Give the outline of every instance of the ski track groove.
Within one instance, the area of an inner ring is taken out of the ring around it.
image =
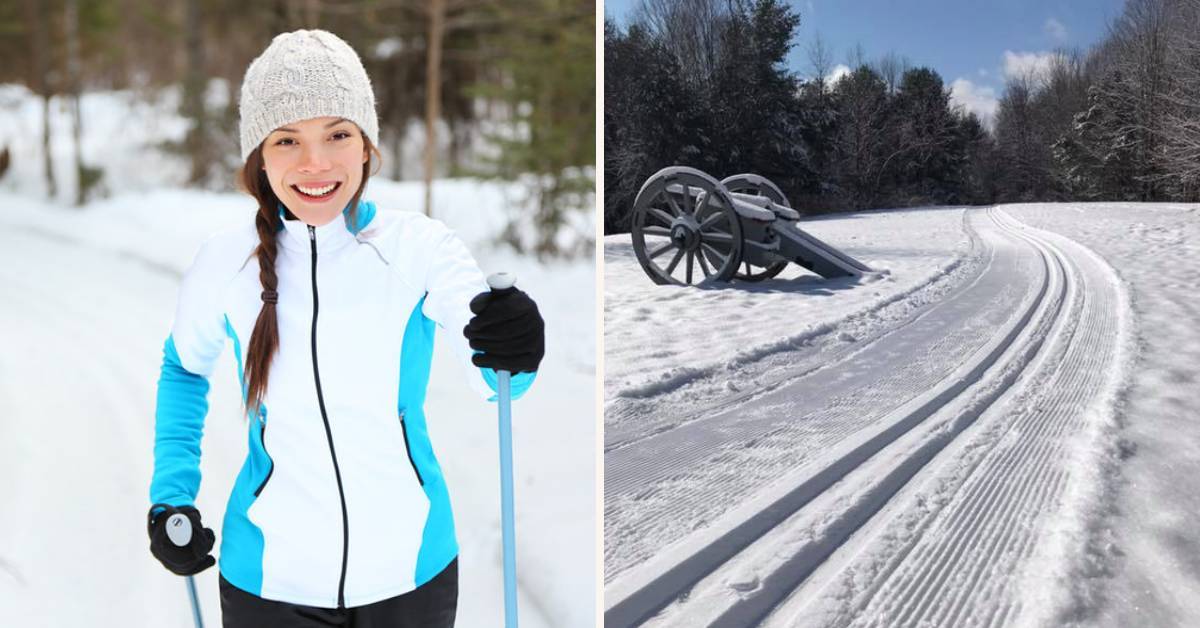
[[[1113,337],[1115,324],[1110,298],[1097,304],[1095,296],[1108,294],[1079,289],[1086,284],[1082,271],[1065,263],[1060,252],[1054,251],[1065,271],[1072,275],[1072,313],[1056,339],[1061,357],[1053,366],[1048,385],[1027,401],[1025,411],[1000,440],[1015,432],[1023,436],[1014,447],[1007,447],[999,454],[991,450],[957,491],[966,495],[949,517],[951,535],[922,535],[919,540],[932,539],[941,547],[931,555],[924,547],[903,557],[907,564],[906,573],[917,572],[915,577],[898,578],[902,586],[893,603],[877,603],[879,613],[866,613],[877,626],[882,617],[890,618],[885,625],[923,625],[952,626],[976,624],[962,614],[996,599],[981,625],[1002,625],[1014,611],[1019,612],[1019,600],[1008,599],[1013,579],[995,576],[1023,563],[1032,553],[1040,514],[1065,486],[1068,473],[1057,463],[1065,445],[1064,436],[1081,426],[1087,402],[1101,387],[1113,355],[1103,350],[1106,339]],[[934,604],[933,592],[945,592],[944,583],[965,580],[968,585],[949,588],[952,597],[944,604]],[[1005,517],[975,524],[982,517],[995,510],[1008,513]],[[991,539],[984,551],[975,550],[980,538]],[[1071,390],[1068,395],[1052,396],[1056,390]],[[891,580],[898,572],[890,570],[883,576]],[[1005,482],[1005,478],[1020,477],[1018,482]],[[1021,475],[1012,473],[1019,468],[1027,471]],[[947,559],[946,548],[955,548]],[[896,603],[902,603],[897,616]]]
[[[995,500],[1001,496],[993,491],[974,494],[967,503],[970,507],[963,510],[942,527],[950,526],[950,533],[946,537],[955,541],[943,544],[935,548],[936,553],[931,557],[925,557],[925,545],[906,556],[909,572],[913,563],[922,559],[927,563],[941,564],[956,561],[968,550],[973,550],[980,537],[978,520],[988,512],[995,510]],[[950,576],[950,570],[919,569],[915,577],[899,580],[908,586],[900,601],[906,603],[897,611],[890,608],[884,609],[891,616],[897,612],[901,613],[894,621],[903,626],[914,612],[924,612],[930,600],[929,592],[938,590]],[[982,462],[983,457],[976,463],[966,483],[979,483],[978,476],[974,475],[974,470]],[[1005,448],[1005,463],[1012,459],[1013,448]],[[995,519],[982,523],[986,531],[996,524]],[[1003,485],[1003,491],[1007,492],[1013,489],[1013,485]],[[1015,511],[1007,511],[1007,518],[1015,515]],[[1025,474],[1024,479],[1027,483],[1031,476]],[[979,500],[988,500],[983,505],[979,506]],[[944,555],[948,551],[953,553],[948,557]],[[930,538],[941,536],[929,534]],[[918,591],[911,592],[915,585]],[[965,535],[970,541],[962,540]],[[894,574],[888,573],[889,578]]]
[[[955,542],[942,544],[938,551],[954,551],[948,559],[939,553],[926,561],[934,564],[953,563],[968,549],[973,549],[980,537],[977,533],[977,520],[988,512],[995,510],[995,493],[989,494],[985,492],[980,494],[980,498],[988,498],[988,503],[983,507],[974,507],[967,509],[961,517],[955,517],[950,520],[950,537]],[[907,580],[910,585],[920,585],[916,593],[909,593],[902,597],[901,601],[914,602],[916,606],[906,604],[900,608],[900,615],[896,619],[899,624],[904,624],[914,610],[922,612],[929,597],[929,593],[941,587],[950,574],[948,570],[941,569],[937,570],[924,569],[917,572],[918,576]],[[1063,268],[1061,259],[1055,257],[1059,276],[1061,276]],[[922,552],[917,551],[914,560],[923,559]],[[1011,490],[1012,485],[1004,485],[1004,490]],[[969,543],[962,540],[967,534],[970,539]],[[1009,510],[1008,517],[1016,514]],[[936,574],[935,581],[929,578]],[[1008,448],[1009,454],[1015,450]],[[1028,481],[1029,475],[1023,476]],[[973,469],[971,478],[975,477]]]
[[[606,456],[606,520],[613,521],[635,510],[630,506],[673,490],[685,494],[659,504],[658,512],[642,517],[635,527],[625,527],[620,537],[640,537],[646,530],[661,534],[662,528],[685,528],[676,532],[689,533],[688,522],[714,518],[711,509],[720,508],[724,497],[748,487],[760,486],[776,477],[777,469],[808,465],[810,460],[796,466],[796,460],[823,450],[883,418],[889,411],[940,381],[988,340],[988,334],[980,334],[973,320],[946,333],[931,344],[920,347],[922,354],[936,359],[911,360],[905,366],[924,370],[916,374],[900,369],[846,394],[829,398],[827,404],[801,422],[782,420],[760,409],[758,422],[766,425],[753,437],[745,433],[749,420],[719,429],[726,437],[716,449],[712,441],[700,437],[682,446],[675,443],[669,452],[632,461],[638,466],[625,465]],[[752,478],[745,469],[699,486],[688,479],[688,468],[701,462],[699,454],[716,450],[703,465],[712,468],[735,459],[749,445],[763,462],[775,451],[787,453],[786,460],[775,454],[774,467],[761,464]],[[608,538],[605,547],[606,565],[636,563],[644,553],[618,560],[617,553],[629,550],[621,538]],[[974,277],[962,292],[976,288],[996,263],[996,244],[988,247],[991,256],[980,275]],[[906,327],[946,310],[961,305],[943,301],[920,313]],[[1016,314],[1004,315],[999,324],[1004,327],[1029,307],[1027,295],[1017,298]],[[983,312],[994,313],[997,301],[1002,305],[1011,290],[991,296]],[[679,512],[679,502],[700,506],[702,512]],[[1026,261],[1015,258],[1009,262],[1017,271],[1025,266]],[[621,571],[607,569],[610,579]],[[648,483],[644,473],[652,476],[656,482]],[[644,485],[633,488],[638,480]]]
[[[855,530],[865,527],[912,478],[931,462],[996,403],[1025,371],[1028,364],[1036,360],[1053,324],[1058,318],[1066,288],[1053,271],[1057,266],[1050,263],[1051,257],[1036,247],[1044,263],[1044,293],[1046,298],[1034,304],[1030,319],[1019,329],[1032,331],[1022,343],[1018,334],[1008,345],[1004,353],[1013,352],[1012,358],[992,364],[987,370],[999,369],[1000,375],[988,379],[983,372],[972,382],[972,386],[996,381],[1002,385],[998,390],[985,391],[977,397],[972,394],[970,386],[959,393],[958,398],[968,397],[978,400],[956,416],[952,433],[947,437],[935,436],[927,438],[924,445],[905,455],[903,460],[893,468],[917,464],[906,478],[900,478],[900,485],[881,503],[868,504],[869,511],[857,519],[847,514],[840,515],[839,525],[850,527],[837,543],[843,546]],[[726,612],[716,623],[725,626],[744,625],[749,616],[766,618],[773,610],[763,607],[773,602],[771,598],[756,601],[743,601]],[[786,575],[798,585],[820,565],[812,565],[808,571],[791,572]],[[773,572],[770,577],[777,577],[787,570],[786,566]],[[1050,286],[1059,285],[1059,293],[1050,294]],[[926,447],[931,445],[935,449],[927,454]],[[786,597],[775,604],[785,603]],[[875,485],[882,488],[886,482]],[[850,508],[859,508],[858,503]],[[834,548],[826,556],[832,555]]]
[[[1084,427],[1092,401],[1102,390],[1115,357],[1114,340],[1119,334],[1113,287],[1101,261],[1089,257],[1084,248],[1063,237],[1064,245],[1053,244],[1054,234],[1041,235],[994,207],[987,215],[1004,232],[1029,244],[1047,263],[1045,281],[1060,286],[1057,296],[1043,305],[1034,305],[1043,312],[1023,326],[1029,333],[1027,358],[1012,358],[1004,368],[1016,369],[968,424],[951,435],[922,467],[949,456],[943,451],[982,418],[1001,413],[992,426],[980,426],[992,446],[972,457],[973,450],[964,455],[966,469],[943,502],[924,514],[914,534],[873,578],[872,583],[843,609],[841,625],[906,626],[1000,626],[1019,619],[1023,607],[1014,594],[1015,579],[1034,552],[1039,530],[1069,481],[1069,470],[1064,466],[1072,435]],[[803,453],[820,448],[862,427],[836,423],[806,436],[820,440]],[[787,425],[752,437],[751,446],[777,435],[797,436]],[[856,529],[868,528],[894,497],[892,493]],[[721,483],[700,494],[708,499],[728,493],[729,487]],[[740,625],[737,613],[728,613],[712,625]],[[895,381],[886,381],[878,389],[895,396]],[[735,457],[725,452],[715,462],[728,462]],[[1095,266],[1089,277],[1079,264]],[[841,546],[858,531],[849,533],[841,540]],[[829,407],[841,410],[838,399]],[[772,616],[767,612],[750,623]],[[650,522],[668,517],[664,512]],[[971,386],[987,381],[979,377]],[[788,604],[784,598],[775,610]],[[928,353],[936,354],[936,343]],[[969,387],[957,395],[968,395]]]

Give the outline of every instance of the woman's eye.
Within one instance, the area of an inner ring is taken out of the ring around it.
[[[283,138],[276,142],[276,145],[285,145],[285,143],[291,144],[294,141],[290,138]]]
[[[340,131],[336,133],[332,136],[336,139],[345,139],[351,137],[349,133],[344,131]]]

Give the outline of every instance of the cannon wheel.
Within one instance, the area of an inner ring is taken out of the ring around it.
[[[771,181],[759,175],[751,174],[737,174],[726,178],[721,182],[729,192],[766,196],[772,202],[786,207],[790,207],[788,200],[779,188]],[[772,278],[778,275],[789,263],[785,260],[781,260],[766,267],[761,267],[744,260],[735,276],[737,279],[752,282],[757,282]]]
[[[730,195],[716,179],[696,169],[684,167],[668,167],[651,176],[642,187],[635,199],[632,220],[632,237],[634,252],[646,273],[658,284],[699,285],[719,281],[729,281],[734,275],[741,260],[742,244],[741,226]]]

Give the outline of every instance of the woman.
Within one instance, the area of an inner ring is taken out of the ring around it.
[[[450,330],[473,387],[494,401],[496,370],[511,370],[514,398],[529,388],[543,354],[543,322],[532,299],[516,288],[489,292],[484,277],[460,240],[439,222],[414,213],[376,213],[373,203],[361,199],[379,132],[371,86],[358,56],[345,42],[326,31],[304,30],[278,35],[246,71],[240,99],[241,184],[259,203],[254,226],[210,237],[183,279],[175,319],[165,346],[156,413],[155,465],[148,518],[152,553],[174,574],[193,575],[214,564],[210,551],[216,538],[193,505],[200,485],[199,458],[209,376],[227,340],[234,350],[247,406],[249,451],[225,510],[219,568],[224,626],[453,626],[457,593],[457,549],[448,493],[427,433],[423,406],[436,324]],[[169,540],[164,523],[174,513],[186,514],[196,532],[187,546],[177,547]]]

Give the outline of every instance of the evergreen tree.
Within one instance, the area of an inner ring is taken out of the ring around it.
[[[1054,144],[1054,156],[1063,169],[1064,182],[1072,198],[1083,200],[1137,200],[1140,193],[1137,182],[1138,164],[1135,135],[1125,123],[1134,113],[1128,110],[1130,100],[1113,96],[1126,89],[1118,86],[1125,80],[1120,72],[1115,71],[1105,77],[1089,90],[1087,109],[1075,115],[1072,128]]]
[[[949,91],[945,89],[941,77],[933,70],[926,68],[915,68],[904,72],[895,99],[896,128],[898,135],[895,157],[899,162],[892,171],[895,186],[905,197],[906,204],[919,203],[943,203],[958,197],[957,183],[963,167],[963,149],[955,143],[957,126],[949,100]]]
[[[682,163],[695,163],[710,151],[699,110],[702,101],[689,97],[677,59],[659,38],[655,37],[643,25],[633,24],[624,35],[610,22],[605,22],[605,167],[604,222],[605,233],[627,232],[630,228],[631,211],[636,194],[645,180],[662,167]]]
[[[891,112],[885,83],[875,70],[866,65],[861,65],[851,73],[838,80],[833,89],[838,109],[838,126],[830,175],[849,207],[856,209],[870,207],[880,198],[885,182],[884,175],[893,160],[888,158],[896,153],[892,150],[894,134],[889,124]]]
[[[789,196],[812,187],[815,178],[803,139],[805,121],[796,98],[798,80],[785,66],[787,55],[792,46],[792,39],[800,23],[800,16],[780,0],[759,0],[733,13],[724,35],[726,52],[717,68],[710,110],[716,118],[710,128],[718,146],[730,146],[732,150],[720,150],[714,154],[715,171],[726,175],[744,172],[753,172],[771,179]]]
[[[528,175],[529,204],[534,211],[530,221],[520,217],[509,224],[503,238],[519,250],[531,250],[540,257],[562,253],[583,254],[592,250],[592,234],[583,232],[586,221],[575,218],[579,212],[592,212],[591,195],[595,178],[587,167],[595,165],[595,85],[594,4],[587,0],[521,0],[498,5],[505,27],[496,35],[502,51],[495,63],[506,79],[481,89],[480,93],[506,104],[518,133],[491,134],[489,138],[500,150],[490,164],[492,174],[509,180]],[[526,241],[522,234],[532,232],[537,234],[535,241]]]

